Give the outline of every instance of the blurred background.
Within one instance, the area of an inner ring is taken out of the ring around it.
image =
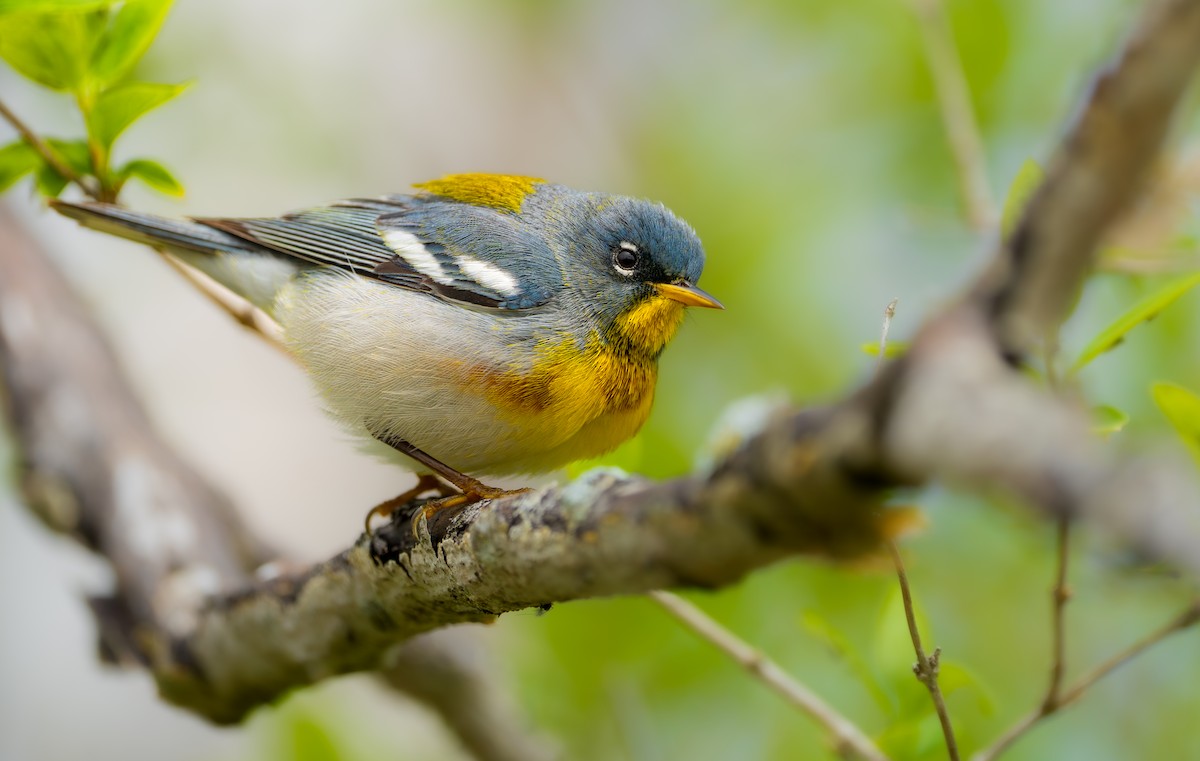
[[[195,81],[189,93],[135,125],[117,154],[160,157],[188,187],[182,202],[130,188],[123,200],[142,209],[176,215],[269,215],[338,198],[404,191],[410,183],[462,170],[532,174],[569,185],[660,199],[694,225],[708,249],[703,285],[728,305],[724,313],[693,314],[663,358],[656,408],[644,432],[609,461],[660,478],[686,472],[722,408],[745,395],[782,392],[804,405],[832,399],[868,376],[875,361],[859,347],[877,339],[883,306],[900,298],[892,338],[905,338],[977,268],[989,242],[967,224],[918,25],[903,0],[442,1],[180,0],[137,74],[152,81]],[[321,559],[355,540],[366,508],[408,487],[409,475],[363,456],[322,413],[302,374],[191,291],[146,249],[77,229],[20,188],[5,199],[35,231],[91,305],[164,433],[194,464],[234,497],[256,529],[304,558]],[[87,757],[203,761],[466,758],[433,714],[360,676],[333,681],[258,712],[241,728],[217,729],[159,702],[146,675],[101,668],[83,596],[108,584],[105,566],[40,528],[0,483],[0,760],[49,761]],[[815,726],[642,598],[578,602],[505,616],[478,637],[534,732],[553,739],[569,759],[819,759],[832,757]],[[1017,507],[941,490],[911,496],[930,516],[927,530],[904,547],[931,644],[943,647],[944,678],[961,748],[978,748],[1038,703],[1047,679],[1054,528]],[[891,574],[797,560],[758,573],[732,589],[688,596],[795,674],[903,758],[944,758],[937,722],[909,669],[913,660]],[[1096,66],[1113,50],[1140,3],[1117,0],[954,0],[947,10],[984,141],[990,192],[1001,201],[1023,161],[1045,158]],[[1007,756],[1014,759],[1200,758],[1200,634],[1193,629],[1168,641],[1097,687],[1082,703],[1030,734]],[[1189,597],[1184,581],[1144,568],[1085,530],[1077,532],[1068,620],[1069,667],[1074,675],[1176,614]],[[1151,381],[1170,380],[1200,391],[1200,294],[1191,294],[1079,376],[1086,397],[1130,414],[1122,440],[1175,442],[1147,392]],[[1162,281],[1155,275],[1098,274],[1062,338],[1068,360],[1106,324]],[[79,134],[70,100],[41,91],[0,66],[0,91],[13,109],[45,135]],[[1130,255],[1196,257],[1195,184],[1183,188],[1179,214],[1127,247]],[[1175,142],[1182,153],[1200,132],[1193,104]]]

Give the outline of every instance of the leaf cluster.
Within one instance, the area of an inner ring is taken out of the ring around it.
[[[32,173],[39,193],[56,198],[70,182],[80,183],[88,193],[102,200],[114,201],[127,181],[134,178],[156,190],[176,197],[184,192],[179,182],[160,162],[138,157],[115,166],[112,159],[115,142],[138,119],[179,95],[189,85],[135,81],[130,75],[158,33],[170,9],[173,0],[0,0],[0,57],[17,72],[40,86],[72,96],[80,114],[86,137],[73,139],[42,139],[30,133],[0,148],[0,193]]]

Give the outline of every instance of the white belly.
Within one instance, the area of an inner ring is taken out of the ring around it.
[[[532,361],[537,334],[555,335],[536,315],[484,314],[408,290],[330,270],[318,270],[282,288],[272,311],[283,327],[291,349],[307,368],[331,413],[355,435],[387,434],[400,438],[456,469],[471,473],[505,473],[513,469],[505,466],[561,445],[589,421],[549,428],[531,412],[508,416],[494,406],[471,379],[472,369],[487,368],[525,372]]]

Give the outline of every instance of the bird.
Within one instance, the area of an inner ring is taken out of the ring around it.
[[[412,192],[371,198],[354,198],[273,217],[170,219],[100,202],[52,201],[53,209],[83,225],[162,249],[201,271],[268,313],[281,326],[286,346],[308,373],[325,405],[347,431],[373,444],[374,452],[407,465],[419,476],[415,487],[371,510],[366,525],[431,490],[441,495],[424,513],[511,493],[485,484],[480,477],[540,474],[607,453],[634,435],[647,419],[654,399],[659,357],[680,326],[686,307],[725,308],[698,285],[706,257],[696,231],[662,204],[633,197],[577,190],[531,176],[467,173],[414,184]]]

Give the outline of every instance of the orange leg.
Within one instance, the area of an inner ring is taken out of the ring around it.
[[[375,506],[367,514],[365,518],[365,530],[367,534],[371,534],[371,522],[374,517],[387,518],[398,509],[406,505],[424,493],[430,491],[436,491],[444,497],[449,497],[451,493],[447,491],[447,486],[432,474],[420,474],[416,486],[399,495]]]
[[[436,488],[442,497],[429,503],[413,514],[413,534],[417,534],[418,523],[421,518],[429,519],[443,510],[465,506],[487,499],[494,499],[513,494],[528,492],[527,488],[508,490],[489,486],[476,479],[445,464],[409,443],[393,436],[376,436],[379,440],[426,467],[437,475],[427,474],[420,476],[417,487],[373,508],[367,517],[368,531],[371,518],[377,515],[385,517],[425,492]],[[445,485],[437,477],[445,480],[459,490],[458,494],[448,493]]]
[[[491,487],[485,487],[489,492],[485,494],[469,493],[454,494],[430,501],[420,509],[414,512],[412,520],[412,528],[414,536],[419,536],[419,524],[421,519],[429,520],[442,511],[449,509],[467,506],[486,499],[494,499],[504,496],[519,494],[529,492],[531,488],[523,488],[507,490]]]
[[[508,491],[494,487],[490,487],[476,479],[445,464],[409,443],[393,436],[376,436],[379,440],[421,464],[455,487],[465,495],[473,495],[477,497],[474,501],[481,499],[491,499],[506,495]]]

